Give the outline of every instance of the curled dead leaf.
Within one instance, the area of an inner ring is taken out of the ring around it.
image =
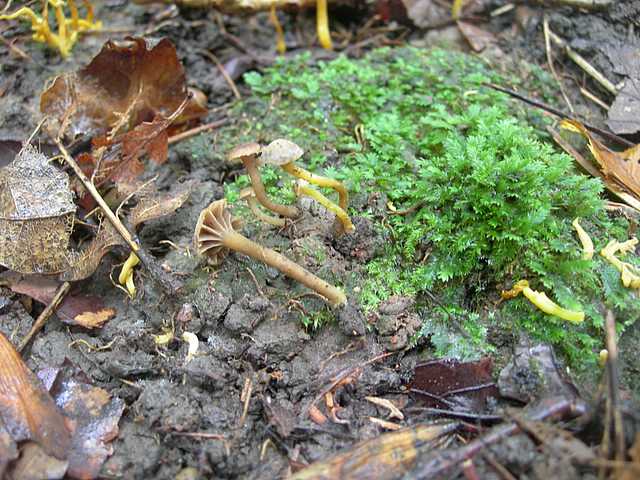
[[[634,196],[636,200],[640,200],[640,144],[629,148],[621,152],[611,150],[603,144],[588,131],[580,122],[574,120],[566,119],[560,123],[562,128],[579,133],[588,140],[589,148],[601,171],[606,181],[613,183],[620,189],[629,193]]]
[[[127,37],[124,42],[107,41],[96,57],[84,68],[75,73],[64,74],[55,78],[50,86],[41,94],[40,105],[41,112],[52,120],[50,127],[57,133],[66,133],[73,137],[83,134],[94,136],[104,134],[113,129],[127,131],[144,122],[151,122],[157,115],[168,117],[187,97],[185,74],[173,44],[166,38],[153,45],[148,44],[143,38]]]
[[[149,193],[141,197],[137,204],[131,211],[128,218],[130,223],[135,227],[144,222],[159,218],[168,215],[181,207],[188,198],[195,185],[195,182],[187,182],[173,189],[170,193],[162,195],[155,192]]]
[[[70,434],[65,423],[65,418],[39,380],[27,367],[19,354],[8,339],[0,331],[0,418],[6,430],[14,442],[32,440],[42,447],[45,453],[61,460],[66,459],[71,441]]]

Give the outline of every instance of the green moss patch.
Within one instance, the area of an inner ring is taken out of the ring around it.
[[[343,180],[361,206],[369,195],[382,195],[389,210],[359,208],[351,214],[370,216],[391,238],[383,254],[366,265],[358,294],[364,309],[375,309],[379,303],[396,294],[415,296],[425,322],[421,335],[429,335],[442,354],[453,353],[445,345],[459,341],[446,334],[453,322],[463,327],[462,343],[482,348],[487,329],[526,330],[533,338],[554,343],[575,364],[593,361],[602,344],[603,312],[608,308],[614,309],[622,327],[640,317],[640,304],[631,292],[623,288],[616,271],[598,256],[591,261],[582,260],[579,242],[570,222],[578,216],[600,250],[610,238],[628,239],[627,221],[608,217],[603,208],[601,183],[576,172],[571,158],[555,149],[540,130],[529,125],[544,125],[544,118],[523,111],[505,96],[483,86],[485,82],[501,83],[501,78],[473,57],[438,50],[428,51],[409,48],[376,50],[358,61],[345,58],[310,65],[308,55],[280,61],[261,74],[253,73],[244,76],[255,95],[236,107],[237,123],[218,134],[218,156],[239,142],[256,140],[266,142],[282,136],[298,142],[308,153],[303,159],[304,167]],[[582,325],[573,325],[539,311],[521,297],[498,305],[499,291],[524,278],[566,308],[584,310],[587,318]],[[267,183],[272,194],[291,202],[293,197],[280,172],[267,171]],[[231,201],[248,181],[244,176],[226,188]],[[433,298],[437,298],[441,307],[433,308]]]

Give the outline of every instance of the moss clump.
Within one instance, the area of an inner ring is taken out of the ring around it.
[[[415,295],[419,301],[428,292],[435,294],[445,306],[444,312],[434,313],[426,300],[422,302],[425,325],[422,333],[445,338],[434,322],[445,326],[452,310],[468,324],[484,321],[484,327],[502,317],[506,329],[525,328],[533,337],[559,345],[571,360],[583,360],[601,348],[603,309],[614,308],[621,320],[632,321],[640,316],[640,304],[601,259],[581,260],[580,246],[570,221],[579,216],[599,250],[609,238],[627,239],[626,221],[609,219],[603,209],[600,182],[576,173],[571,159],[546,143],[545,134],[529,126],[532,112],[525,114],[505,96],[483,86],[483,82],[501,82],[500,77],[469,56],[436,50],[426,51],[410,48],[376,50],[358,61],[343,58],[308,66],[309,57],[304,55],[291,60],[282,60],[262,74],[253,73],[244,77],[256,96],[237,108],[243,112],[235,132],[248,132],[247,136],[229,135],[237,142],[248,140],[268,141],[281,136],[293,139],[308,151],[306,167],[340,179],[356,194],[382,193],[397,210],[417,206],[409,215],[400,216],[377,210],[352,212],[372,216],[393,238],[382,256],[369,262],[360,297],[364,307],[372,308],[393,294]],[[577,327],[538,311],[524,299],[510,300],[492,315],[499,290],[527,277],[534,289],[543,290],[565,308],[585,310],[588,319]],[[478,345],[486,329],[470,328],[469,343]],[[231,198],[239,185],[230,186],[227,193]],[[544,125],[544,119],[538,116],[533,124]],[[273,189],[277,177],[267,179]]]

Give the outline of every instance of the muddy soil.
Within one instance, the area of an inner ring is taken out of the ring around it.
[[[404,405],[411,401],[402,391],[416,363],[430,357],[427,343],[409,352],[402,350],[420,323],[410,298],[394,298],[383,304],[378,312],[366,318],[355,304],[338,312],[328,311],[323,302],[275,271],[245,257],[232,255],[215,271],[190,254],[193,227],[202,208],[223,196],[222,180],[229,176],[229,168],[206,155],[196,158],[179,145],[171,149],[169,163],[149,170],[148,175],[158,174],[163,189],[184,178],[201,182],[186,205],[170,218],[147,223],[139,233],[143,243],[158,257],[164,269],[186,282],[179,298],[167,298],[143,271],[138,278],[139,295],[131,302],[109,280],[127,255],[122,251],[107,256],[91,279],[73,287],[79,292],[100,295],[118,314],[102,328],[92,332],[68,327],[54,317],[37,337],[28,353],[28,364],[33,370],[62,363],[66,357],[81,367],[93,381],[127,403],[112,457],[104,464],[103,478],[280,478],[298,464],[312,463],[359,441],[376,437],[383,430],[368,417],[386,418],[388,411],[364,399],[368,396],[384,396]],[[233,100],[233,93],[203,49],[214,52],[246,95],[240,75],[274,61],[275,38],[265,13],[245,19],[187,10],[167,14],[166,6],[139,6],[120,0],[101,2],[96,12],[107,30],[83,37],[67,61],[32,41],[24,24],[0,24],[0,34],[27,55],[23,57],[4,43],[0,47],[0,140],[24,141],[39,120],[39,93],[49,77],[84,66],[99,50],[105,40],[131,33],[170,38],[176,45],[190,84],[209,96],[209,121],[224,117],[223,107]],[[363,276],[363,266],[388,239],[374,229],[368,219],[355,216],[356,233],[333,241],[330,220],[304,202],[305,216],[301,225],[280,231],[252,226],[244,233],[288,254],[322,278],[356,278]],[[550,25],[615,80],[615,67],[607,56],[606,44],[639,39],[629,23],[640,16],[638,1],[620,1],[609,15],[580,13],[567,9],[551,10]],[[578,474],[548,452],[539,452],[533,442],[525,437],[494,453],[515,474],[538,478],[575,478]],[[530,24],[525,31],[505,30],[514,20],[512,13],[493,20],[490,28],[504,32],[499,55],[514,62],[520,57],[543,66],[546,62],[539,23]],[[3,288],[0,294],[0,329],[17,343],[42,307],[22,304],[18,296]],[[290,55],[309,48],[318,59],[336,55],[313,48],[313,13],[282,14]],[[307,411],[337,376],[350,372],[357,380],[338,389],[335,398],[340,407],[335,420],[320,425],[311,421]],[[639,327],[631,328],[621,343],[626,388],[638,395],[640,364],[635,353]],[[186,364],[187,343],[177,340],[158,347],[153,337],[172,327],[178,339],[184,331],[196,333],[201,343],[196,356]],[[344,32],[359,32],[371,15],[354,16],[351,9],[335,22]],[[321,310],[331,319],[319,329],[305,328],[302,322]],[[574,101],[595,118],[604,118],[598,108],[576,96]],[[411,31],[409,39],[424,45],[428,32]],[[204,144],[216,146],[216,132],[202,134]],[[406,420],[408,425],[422,421],[427,417],[417,415]],[[395,352],[390,357],[366,364],[387,351]],[[481,478],[494,478],[496,473],[490,470]],[[454,43],[464,46],[462,39],[454,34]],[[508,353],[515,338],[501,349]],[[76,340],[83,340],[95,348],[88,349]],[[391,32],[389,41],[398,41]]]

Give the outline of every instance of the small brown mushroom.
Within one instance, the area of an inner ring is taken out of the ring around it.
[[[222,199],[214,202],[201,212],[199,217],[194,235],[194,244],[197,254],[211,257],[215,262],[219,262],[230,249],[242,253],[277,269],[287,276],[305,285],[324,297],[334,306],[340,306],[346,304],[346,296],[342,291],[309,272],[301,266],[273,250],[266,248],[236,232],[239,221],[233,218],[226,205],[226,200]]]
[[[261,164],[267,164],[279,166],[288,173],[296,177],[321,187],[327,187],[336,191],[339,195],[339,207],[346,212],[348,205],[348,193],[344,185],[337,180],[330,178],[314,174],[295,164],[295,161],[299,159],[304,154],[304,150],[295,143],[285,139],[277,139],[262,149],[259,160]],[[347,224],[341,218],[343,230],[348,231],[353,229],[353,225]]]
[[[283,205],[272,201],[267,195],[258,168],[257,158],[261,151],[261,147],[258,143],[252,142],[237,146],[230,151],[227,156],[227,161],[234,163],[242,162],[250,178],[257,200],[266,208],[287,218],[297,218],[300,214],[299,210],[293,206]]]
[[[283,227],[285,224],[285,219],[266,214],[259,208],[255,193],[252,187],[247,187],[242,189],[240,193],[240,199],[246,201],[248,205],[255,217],[264,222],[278,227]]]

